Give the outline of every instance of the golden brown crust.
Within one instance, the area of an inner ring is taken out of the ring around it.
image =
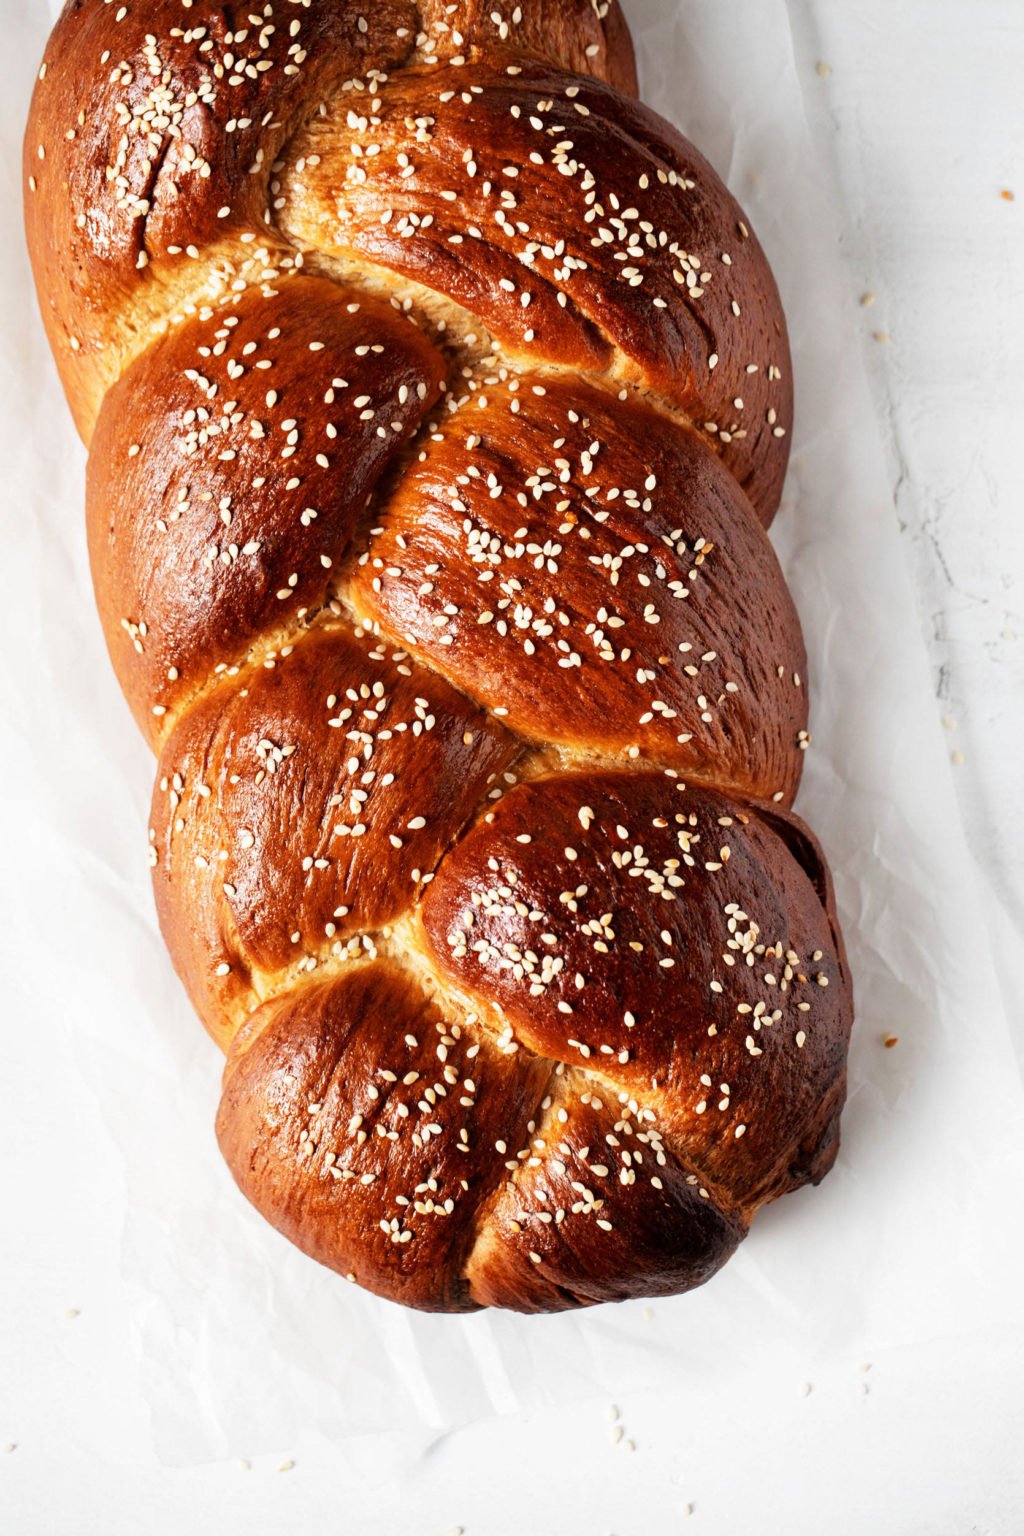
[[[380,1294],[426,1309],[556,1309],[698,1286],[726,1261],[760,1205],[826,1172],[836,1154],[853,1001],[827,868],[812,835],[789,812],[807,742],[806,663],[799,624],[764,528],[776,511],[787,461],[792,393],[785,327],[772,275],[737,205],[695,149],[636,101],[633,53],[618,5],[607,0],[245,0],[68,0],[38,82],[25,146],[26,219],[41,305],[70,403],[90,450],[88,531],[100,613],[123,690],[160,760],[149,847],[162,930],[199,1013],[228,1056],[217,1134],[240,1189],[303,1250]]]
[[[342,957],[409,909],[491,785],[519,748],[500,726],[435,675],[413,665],[405,654],[334,625],[308,634],[287,654],[267,658],[229,679],[185,715],[162,752],[154,805],[154,874],[158,911],[173,958],[207,1027],[222,1038],[259,1002],[264,980],[313,972],[320,961]]]
[[[697,1174],[682,1164],[663,1138],[656,1114],[630,1096],[593,1083],[581,1074],[565,1071],[551,1082],[545,1110],[515,1166],[490,1205],[466,1270],[474,1300],[484,1305],[500,1305],[527,1312],[552,1311],[639,1296],[668,1295],[704,1284],[732,1254],[747,1230],[740,1214],[721,1210]]]
[[[216,1129],[222,1150],[244,1194],[301,1249],[379,1294],[428,1310],[467,1311],[474,1305],[463,1273],[479,1210],[503,1170],[496,1144],[513,1141],[538,1108],[551,1067],[530,1057],[500,1051],[466,1019],[453,1018],[427,1001],[399,970],[382,964],[356,967],[338,980],[306,989],[256,1015],[228,1064]]]
[[[738,207],[707,162],[656,114],[598,82],[522,61],[512,72],[485,59],[457,68],[409,68],[380,85],[370,113],[353,113],[343,97],[290,144],[280,180],[282,226],[298,243],[359,263],[370,263],[441,292],[480,319],[510,354],[569,370],[607,375],[655,391],[688,417],[715,447],[767,525],[777,509],[788,458],[792,403],[790,359],[780,302],[768,264]]]
[[[463,57],[471,50],[492,53],[507,48],[512,56],[528,54],[548,60],[571,72],[592,74],[631,96],[637,93],[636,67],[631,38],[618,0],[517,0],[511,5],[496,5],[494,0],[428,0],[421,6],[424,40],[420,51],[429,58]]]
[[[125,341],[119,322],[125,308],[160,303],[160,286],[191,280],[190,268],[204,249],[229,243],[262,226],[271,167],[294,122],[347,77],[399,63],[409,53],[417,12],[410,0],[378,0],[366,8],[322,0],[305,5],[297,33],[289,17],[250,3],[182,5],[182,0],[135,0],[116,6],[97,0],[69,0],[51,38],[37,85],[25,145],[28,231],[44,318],[79,428],[88,435],[106,385],[116,378]]]
[[[497,1009],[521,1045],[539,1054],[594,1072],[655,1108],[666,1137],[735,1208],[746,1209],[805,1180],[791,1166],[796,1149],[827,1135],[839,1107],[827,1099],[844,1066],[851,1005],[848,978],[829,890],[820,853],[806,829],[793,819],[792,838],[811,865],[808,874],[775,828],[788,819],[773,811],[769,822],[756,806],[664,774],[581,774],[550,777],[511,790],[448,857],[421,904],[428,954],[442,976],[484,1009]]]
[[[87,481],[91,560],[97,599],[115,669],[140,724],[154,744],[163,739],[166,723],[216,669],[236,664],[258,638],[320,607],[371,491],[436,404],[444,373],[441,357],[414,326],[388,306],[317,278],[294,276],[272,289],[251,289],[180,324],[141,356],[106,394],[93,441]]]
[[[799,622],[772,547],[735,482],[694,433],[676,426],[635,401],[621,401],[578,382],[527,374],[486,390],[486,398],[448,418],[387,501],[358,569],[354,589],[362,609],[527,739],[626,759],[647,757],[757,796],[792,802],[799,780],[807,721],[806,660]]]

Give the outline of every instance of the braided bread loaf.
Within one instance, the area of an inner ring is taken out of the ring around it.
[[[636,101],[631,41],[612,0],[68,0],[40,71],[26,144],[26,217],[42,310],[77,425],[90,447],[87,524],[99,608],[119,682],[160,759],[149,847],[162,929],[196,1008],[227,1056],[218,1138],[239,1186],[265,1216],[308,1253],[377,1293],[423,1308],[549,1310],[699,1285],[734,1251],[758,1206],[828,1171],[836,1153],[852,1001],[828,872],[814,838],[790,812],[807,738],[806,662],[798,620],[767,536],[786,470],[792,392],[785,329],[773,277],[735,202],[693,147]]]

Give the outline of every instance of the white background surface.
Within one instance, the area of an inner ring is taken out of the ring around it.
[[[157,1459],[173,1437],[149,1413],[172,1378],[132,1276],[175,1235],[161,1226],[160,1180],[195,1176],[211,1146],[146,1144],[147,1098],[162,1087],[137,1074],[138,1100],[112,1118],[100,1076],[130,1064],[153,1018],[127,1020],[120,1063],[92,1041],[89,1019],[111,1013],[135,969],[153,964],[149,916],[112,931],[108,977],[91,972],[61,1018],[32,1006],[61,947],[72,951],[83,890],[102,903],[135,863],[149,764],[108,701],[120,755],[113,771],[74,753],[75,699],[103,660],[82,563],[81,509],[71,491],[65,539],[35,550],[29,623],[3,618],[5,667],[27,670],[43,655],[37,734],[75,770],[65,794],[51,758],[32,872],[8,860],[3,882],[5,1004],[0,1135],[5,1199],[0,1337],[0,1530],[22,1536],[46,1533],[290,1532],[307,1523],[337,1533],[499,1536],[637,1536],[676,1531],[847,1536],[1015,1536],[1024,1526],[1022,1326],[996,1270],[1021,1255],[1004,1231],[1020,1224],[1021,1196],[974,1229],[947,1232],[951,1276],[927,1228],[943,1220],[934,1189],[921,1180],[918,1221],[878,1220],[879,1249],[907,1244],[919,1294],[920,1327],[901,1329],[871,1299],[871,1278],[890,1252],[856,1252],[834,1289],[866,1294],[861,1315],[832,1315],[816,1294],[764,1292],[755,1321],[765,1340],[738,1375],[728,1339],[694,1333],[691,1366],[671,1385],[659,1365],[660,1312],[632,1356],[622,1392],[601,1365],[602,1393],[437,1434],[413,1427],[355,1438],[322,1432],[317,1373],[309,1372],[310,1413],[288,1412],[240,1375],[236,1404],[201,1402],[202,1354],[183,1363],[180,1413],[196,1417],[196,1444],[210,1444],[204,1419],[229,1426],[215,1460],[168,1468]],[[944,808],[935,846],[951,840],[957,805],[979,874],[969,902],[1006,978],[1024,947],[1021,774],[1024,680],[1024,530],[1018,450],[1024,401],[1024,127],[1018,93],[1024,62],[1024,14],[1018,0],[976,0],[970,7],[925,0],[789,0],[798,77],[851,300],[877,295],[856,317],[896,503],[871,514],[899,521],[900,534],[878,542],[910,572],[930,665],[906,706],[916,723],[927,701],[956,792],[934,782],[935,740],[922,732],[928,801]],[[915,1210],[917,1165],[900,1163],[900,1138],[871,1147],[889,1111],[910,1124],[926,1103],[936,1162],[951,1167],[950,1204],[1006,1172],[976,1166],[979,1148],[1015,1147],[988,1132],[1013,1083],[942,1099],[923,1037],[895,1068],[890,1096],[851,1102],[843,1167],[787,1224],[812,1245],[834,1201],[886,1198],[878,1158],[892,1157],[893,1209]],[[8,334],[34,357],[28,381],[0,362],[5,419],[42,446],[41,480],[54,483],[70,437],[32,386],[48,366],[25,295],[16,222],[3,255]],[[4,207],[20,205],[17,145],[29,85],[46,31],[42,5],[0,0],[5,38]],[[990,992],[971,992],[967,954],[950,1013],[937,1030],[948,1055],[959,1036],[985,1038]],[[17,490],[6,504],[6,588],[23,582],[32,519],[54,511]],[[61,843],[95,827],[106,862],[65,879]],[[212,1111],[215,1064],[195,1039],[195,1081],[210,1080],[206,1099],[182,1109],[182,1124],[199,1129]],[[125,1227],[126,1197],[137,1192],[140,1167],[155,1189],[151,1223]],[[737,13],[736,48],[757,48],[756,4],[716,0]],[[31,795],[34,764],[5,757],[5,781]],[[609,1443],[608,1402],[616,1401],[635,1451]],[[787,1232],[771,1224],[748,1244],[767,1259]],[[671,0],[626,0],[631,14],[667,17]],[[166,1018],[182,1029],[188,1017],[168,979]],[[884,931],[884,915],[845,911],[846,920]],[[866,1086],[878,1040],[858,1041]],[[233,1201],[211,1168],[212,1200]],[[742,104],[755,129],[766,104]],[[852,854],[838,848],[841,888]],[[812,593],[799,597],[814,629]],[[693,133],[714,152],[708,124]],[[788,551],[806,581],[807,557]],[[286,1418],[288,1439],[266,1438]],[[811,783],[825,813],[827,785]],[[1019,1070],[1004,1052],[999,1076]]]

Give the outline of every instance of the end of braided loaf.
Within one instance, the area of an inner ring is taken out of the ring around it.
[[[217,1135],[240,1188],[278,1228],[312,1256],[378,1293],[421,1308],[549,1310],[699,1285],[731,1255],[759,1205],[824,1174],[835,1157],[853,1001],[827,868],[814,838],[790,812],[807,738],[806,661],[798,619],[764,528],[778,509],[793,405],[784,321],[769,267],[738,206],[692,146],[636,101],[632,48],[618,6],[604,1],[260,0],[70,0],[47,51],[26,140],[26,217],[43,313],[89,458],[89,538],[98,602],[114,666],[137,719],[160,758],[150,841],[158,910],[175,965],[227,1061]]]

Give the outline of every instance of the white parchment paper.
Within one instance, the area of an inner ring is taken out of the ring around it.
[[[687,1388],[697,1412],[709,1380],[742,1394],[753,1374],[799,1352],[808,1363],[929,1344],[970,1332],[991,1353],[1015,1313],[1022,1244],[1014,1220],[1024,1174],[1024,1095],[999,973],[1006,970],[959,823],[829,208],[806,133],[785,0],[625,0],[639,45],[645,98],[693,137],[744,203],[775,265],[791,324],[799,386],[794,461],[775,536],[804,621],[811,663],[814,740],[799,808],[818,831],[832,860],[859,1003],[842,1155],[828,1182],[765,1211],[739,1254],[709,1288],[687,1297],[530,1321],[500,1314],[454,1319],[417,1316],[366,1296],[299,1256],[243,1203],[222,1164],[212,1136],[221,1060],[190,1013],[157,935],[144,852],[152,763],[116,690],[93,609],[83,531],[83,464],[42,335],[16,230],[3,259],[6,340],[0,365],[0,448],[6,472],[1,718],[6,729],[0,823],[5,875],[2,971],[12,1018],[40,1033],[41,1049],[72,1053],[124,1156],[124,1269],[157,1453],[174,1465],[279,1447],[311,1427],[335,1438],[406,1427],[430,1435],[475,1418],[600,1393]],[[17,207],[17,168],[4,167],[9,208]],[[67,1179],[88,1179],[68,1147]]]

